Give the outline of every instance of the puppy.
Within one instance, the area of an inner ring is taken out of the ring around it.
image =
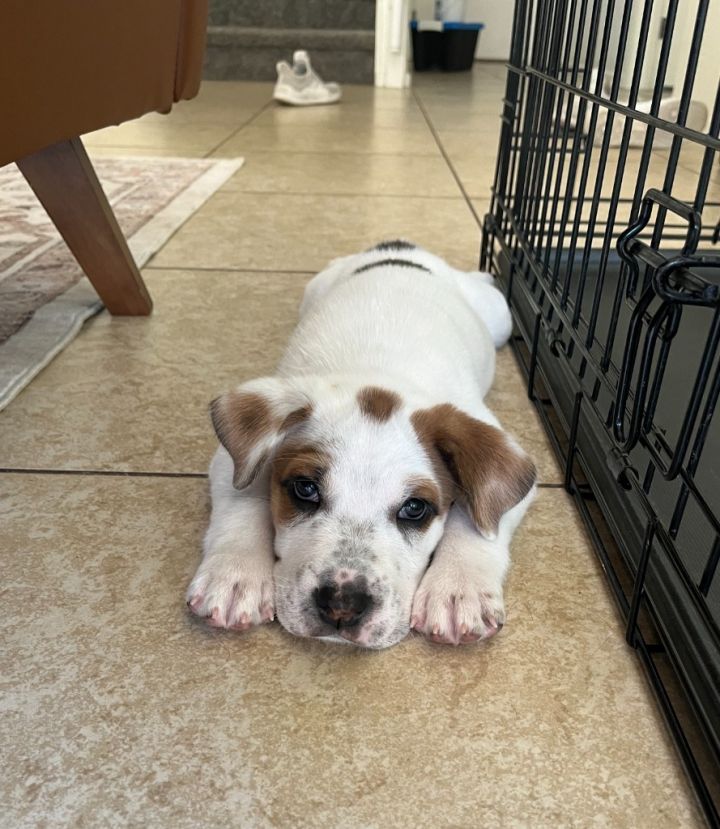
[[[436,642],[458,644],[491,637],[504,623],[503,582],[508,568],[510,539],[534,496],[536,472],[532,461],[503,429],[483,401],[494,376],[495,350],[511,336],[511,318],[507,304],[489,274],[457,272],[439,258],[406,242],[393,240],[359,254],[336,259],[308,284],[300,310],[300,319],[274,376],[247,382],[211,403],[212,422],[221,444],[210,466],[212,513],[201,564],[186,593],[190,610],[216,627],[244,630],[276,618],[292,634],[380,649],[398,643],[413,628]]]

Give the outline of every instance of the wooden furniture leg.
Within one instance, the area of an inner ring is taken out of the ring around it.
[[[152,301],[80,138],[74,138],[53,145],[17,161],[18,166],[109,311],[116,315],[148,315],[152,308]]]

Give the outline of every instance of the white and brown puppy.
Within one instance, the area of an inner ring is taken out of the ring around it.
[[[438,642],[459,644],[491,636],[504,624],[503,583],[509,563],[509,543],[534,494],[535,465],[505,432],[482,401],[493,381],[496,348],[510,337],[511,321],[507,304],[488,274],[457,272],[436,256],[398,240],[333,262],[307,285],[299,321],[275,376],[251,381],[215,400],[210,411],[221,444],[210,466],[212,516],[205,539],[203,559],[187,593],[189,608],[215,626],[241,630],[277,618],[290,633],[382,649],[400,641],[412,627]]]

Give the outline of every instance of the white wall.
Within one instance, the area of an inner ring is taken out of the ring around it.
[[[476,58],[482,60],[506,60],[509,56],[512,27],[514,4],[511,0],[466,0],[465,22],[479,22],[485,24],[485,28],[480,34],[476,51]],[[410,0],[410,9],[416,11],[418,19],[433,19],[434,0]]]
[[[468,22],[481,22],[485,23],[486,28],[481,32],[475,58],[489,60],[508,60],[510,51],[514,6],[513,2],[493,0],[468,0],[467,9]]]
[[[374,82],[377,87],[403,88],[409,86],[411,81],[410,64],[411,47],[408,23],[409,15],[409,0],[376,0]]]
[[[692,97],[704,103],[708,110],[708,121],[705,127],[707,129],[716,98],[720,74],[717,50],[717,34],[720,30],[720,2],[714,2],[709,6],[702,47]]]
[[[720,0],[714,0],[709,5],[696,76],[691,99],[704,103],[707,108],[708,121],[714,105],[720,75],[716,32],[720,32]],[[697,16],[698,0],[684,0],[679,5],[674,29],[665,81],[666,85],[673,87],[672,97],[680,97],[687,68],[693,31]],[[652,89],[657,72],[661,43],[661,19],[666,13],[668,0],[660,0],[653,8],[648,45],[645,56],[641,78],[641,93],[648,94]],[[621,74],[622,85],[627,88],[630,83],[637,50],[627,48]],[[630,26],[630,43],[639,30],[641,5],[637,10],[633,9]],[[618,30],[611,39],[610,56],[617,52]],[[614,28],[619,29],[620,12],[616,9]],[[614,68],[614,57],[609,62],[609,72]]]

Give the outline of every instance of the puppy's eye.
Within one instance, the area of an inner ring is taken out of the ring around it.
[[[292,491],[294,495],[298,500],[318,503],[320,499],[319,489],[316,483],[309,479],[296,479],[292,485]]]
[[[402,506],[397,515],[398,519],[410,521],[420,521],[427,515],[429,508],[428,504],[423,500],[415,498],[410,498]]]

